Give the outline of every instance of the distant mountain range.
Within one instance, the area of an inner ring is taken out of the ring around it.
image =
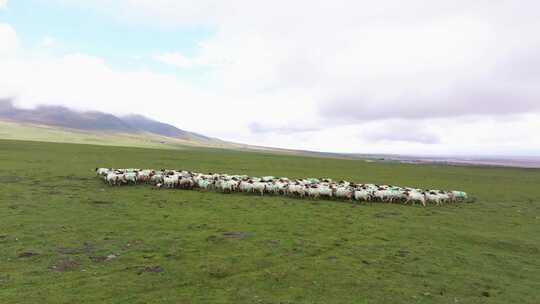
[[[326,156],[331,154],[255,146],[230,142],[180,129],[170,124],[157,121],[141,115],[134,115],[118,116],[108,113],[93,111],[80,112],[61,106],[39,106],[34,109],[22,109],[15,106],[11,100],[0,99],[0,139],[40,141],[119,146],[170,149],[183,149],[187,147],[205,147],[249,151],[259,151],[277,153]]]
[[[184,149],[188,147],[205,147],[238,150],[321,157],[341,158],[370,161],[385,161],[418,164],[454,165],[463,166],[475,165],[486,166],[501,166],[535,168],[540,168],[540,157],[461,157],[455,156],[437,157],[401,155],[331,153],[263,147],[229,142],[180,129],[172,125],[164,123],[139,115],[116,116],[112,114],[94,111],[82,112],[76,111],[60,106],[40,106],[34,109],[22,109],[15,107],[11,100],[0,100],[0,139],[23,140],[119,146],[167,149]]]
[[[182,130],[172,125],[164,123],[139,115],[116,116],[108,113],[94,111],[84,112],[78,112],[62,106],[39,106],[34,109],[22,109],[15,107],[13,103],[9,100],[0,100],[0,119],[14,122],[53,126],[78,130],[93,131],[104,131],[124,133],[149,133],[167,137],[204,142],[216,140],[203,135],[192,132]]]

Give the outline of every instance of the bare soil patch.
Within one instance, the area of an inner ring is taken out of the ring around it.
[[[70,255],[74,254],[78,254],[89,253],[94,250],[94,246],[87,242],[84,242],[82,247],[76,247],[72,248],[68,247],[60,247],[56,250],[60,253],[65,254],[70,254]]]
[[[18,258],[28,258],[39,255],[39,253],[28,251],[24,251],[18,254]]]
[[[140,239],[134,239],[136,240],[131,240],[127,242],[122,247],[123,250],[128,250],[134,247],[136,247],[140,246],[144,244],[144,241]]]
[[[64,257],[57,260],[53,265],[49,266],[52,271],[61,272],[71,271],[76,269],[80,267],[80,263],[77,259],[70,257]]]
[[[222,236],[227,239],[242,239],[253,235],[252,233],[246,232],[226,232],[222,233]]]
[[[91,200],[90,203],[94,205],[112,205],[113,203],[112,201],[96,200]]]
[[[155,266],[147,266],[139,268],[139,269],[137,272],[138,275],[140,275],[143,273],[160,273],[164,271],[164,270],[161,266],[157,265],[153,265]]]
[[[106,256],[105,255],[99,256],[92,256],[88,257],[91,258],[89,259],[96,263],[101,263],[105,262],[110,261],[118,257],[118,255],[116,254],[110,254]]]
[[[0,177],[0,183],[5,183],[3,184],[10,183],[16,183],[22,180],[22,178],[17,176],[3,175],[1,176]]]

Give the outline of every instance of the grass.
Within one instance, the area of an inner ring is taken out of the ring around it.
[[[196,147],[200,146],[213,147],[227,147],[231,148],[235,145],[233,144],[212,140],[205,142],[162,136],[156,134],[146,133],[127,133],[93,130],[95,131],[72,129],[55,126],[41,125],[0,120],[0,139],[9,140],[20,140],[46,142],[70,143],[100,145],[163,149],[182,149],[187,146]]]
[[[376,303],[540,303],[540,170],[531,169],[455,167],[368,162],[349,160],[279,155],[196,148],[164,150],[0,140],[0,303]],[[336,202],[175,190],[153,190],[149,187],[107,187],[91,172],[96,166],[172,168],[291,177],[326,176],[337,179],[467,191],[477,199],[476,203],[428,208],[381,204],[358,205]]]

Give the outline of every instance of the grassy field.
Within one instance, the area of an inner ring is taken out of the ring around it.
[[[123,133],[108,131],[95,131],[71,129],[55,126],[41,125],[0,120],[0,139],[9,140],[18,140],[48,142],[85,144],[130,147],[168,149],[183,149],[187,146],[197,147],[234,148],[234,144],[223,142],[217,140],[201,141],[176,138],[147,133]]]
[[[454,167],[381,163],[323,158],[276,155],[195,148],[163,150],[0,140],[0,303],[396,303],[540,303],[540,170],[525,169]],[[150,186],[108,188],[91,171],[97,166],[114,167],[161,167],[290,177],[325,176],[337,179],[420,187],[464,190],[478,199],[475,203],[428,208],[382,204],[357,205],[330,201],[316,201],[180,190],[152,190]]]

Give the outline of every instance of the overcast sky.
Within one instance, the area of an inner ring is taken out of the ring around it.
[[[310,1],[208,0],[0,0],[0,97],[13,97],[19,106],[32,107],[38,104],[59,104],[82,110],[99,110],[117,114],[138,113],[193,131],[226,140],[259,145],[323,151],[365,153],[512,155],[540,155],[540,1],[456,0],[382,0],[376,1],[346,0]]]

